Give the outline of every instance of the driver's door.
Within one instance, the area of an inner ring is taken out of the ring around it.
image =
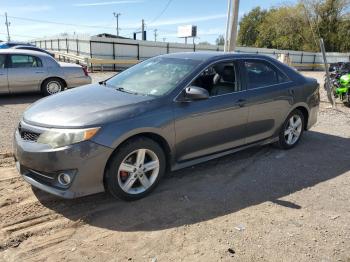
[[[240,85],[237,70],[232,73],[236,75],[232,79],[232,91],[231,93],[227,81],[221,93],[220,88],[216,86],[212,83],[217,79],[219,74],[215,70],[211,77],[207,75],[200,75],[201,79],[195,79],[191,85],[194,85],[206,88],[211,95],[207,100],[181,101],[177,101],[174,108],[175,118],[176,146],[176,160],[179,162],[188,160],[226,150],[245,144],[245,132],[248,115],[248,110],[244,105],[246,91],[239,90]]]

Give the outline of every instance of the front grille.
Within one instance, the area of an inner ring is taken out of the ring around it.
[[[32,131],[27,130],[23,130],[22,126],[20,125],[22,124],[19,124],[18,129],[20,135],[22,139],[26,141],[37,142],[38,138],[39,138],[40,134]]]
[[[32,132],[23,131],[19,134],[21,134],[21,138],[26,141],[38,142],[37,141],[40,134]]]

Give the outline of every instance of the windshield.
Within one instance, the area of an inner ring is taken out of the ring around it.
[[[106,81],[106,85],[110,87],[115,88],[122,91],[144,95],[162,96],[175,88],[179,82],[193,70],[201,62],[196,60],[171,58],[158,57],[149,59],[128,69]]]

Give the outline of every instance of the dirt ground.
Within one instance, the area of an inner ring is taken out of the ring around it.
[[[74,200],[63,200],[30,187],[16,172],[11,159],[1,159],[0,167],[0,261],[215,261],[350,261],[350,109],[339,104],[336,109],[330,109],[322,88],[322,101],[317,125],[305,134],[300,144],[293,150],[283,151],[270,146],[251,149],[169,174],[150,197],[130,203],[115,200],[107,194],[99,194]],[[36,98],[21,96],[4,98],[0,100],[1,130],[14,128],[22,110]],[[6,141],[11,139],[10,132],[1,131],[1,150],[11,150]],[[322,82],[322,73],[305,73],[318,78]]]

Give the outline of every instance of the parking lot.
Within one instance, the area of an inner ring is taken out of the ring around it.
[[[303,138],[300,144],[293,150],[285,151],[269,146],[251,149],[169,174],[152,195],[137,202],[117,201],[107,194],[99,194],[74,200],[64,200],[32,188],[22,180],[15,170],[11,155],[12,134],[25,108],[42,97],[38,95],[5,96],[0,98],[1,131],[0,136],[0,225],[0,261],[59,261],[81,260],[116,261],[344,261],[350,262],[350,109],[340,104],[332,110],[321,87],[321,102],[318,122]],[[316,77],[323,86],[323,72],[309,72],[305,75]],[[91,75],[95,82],[108,77],[108,73]]]

